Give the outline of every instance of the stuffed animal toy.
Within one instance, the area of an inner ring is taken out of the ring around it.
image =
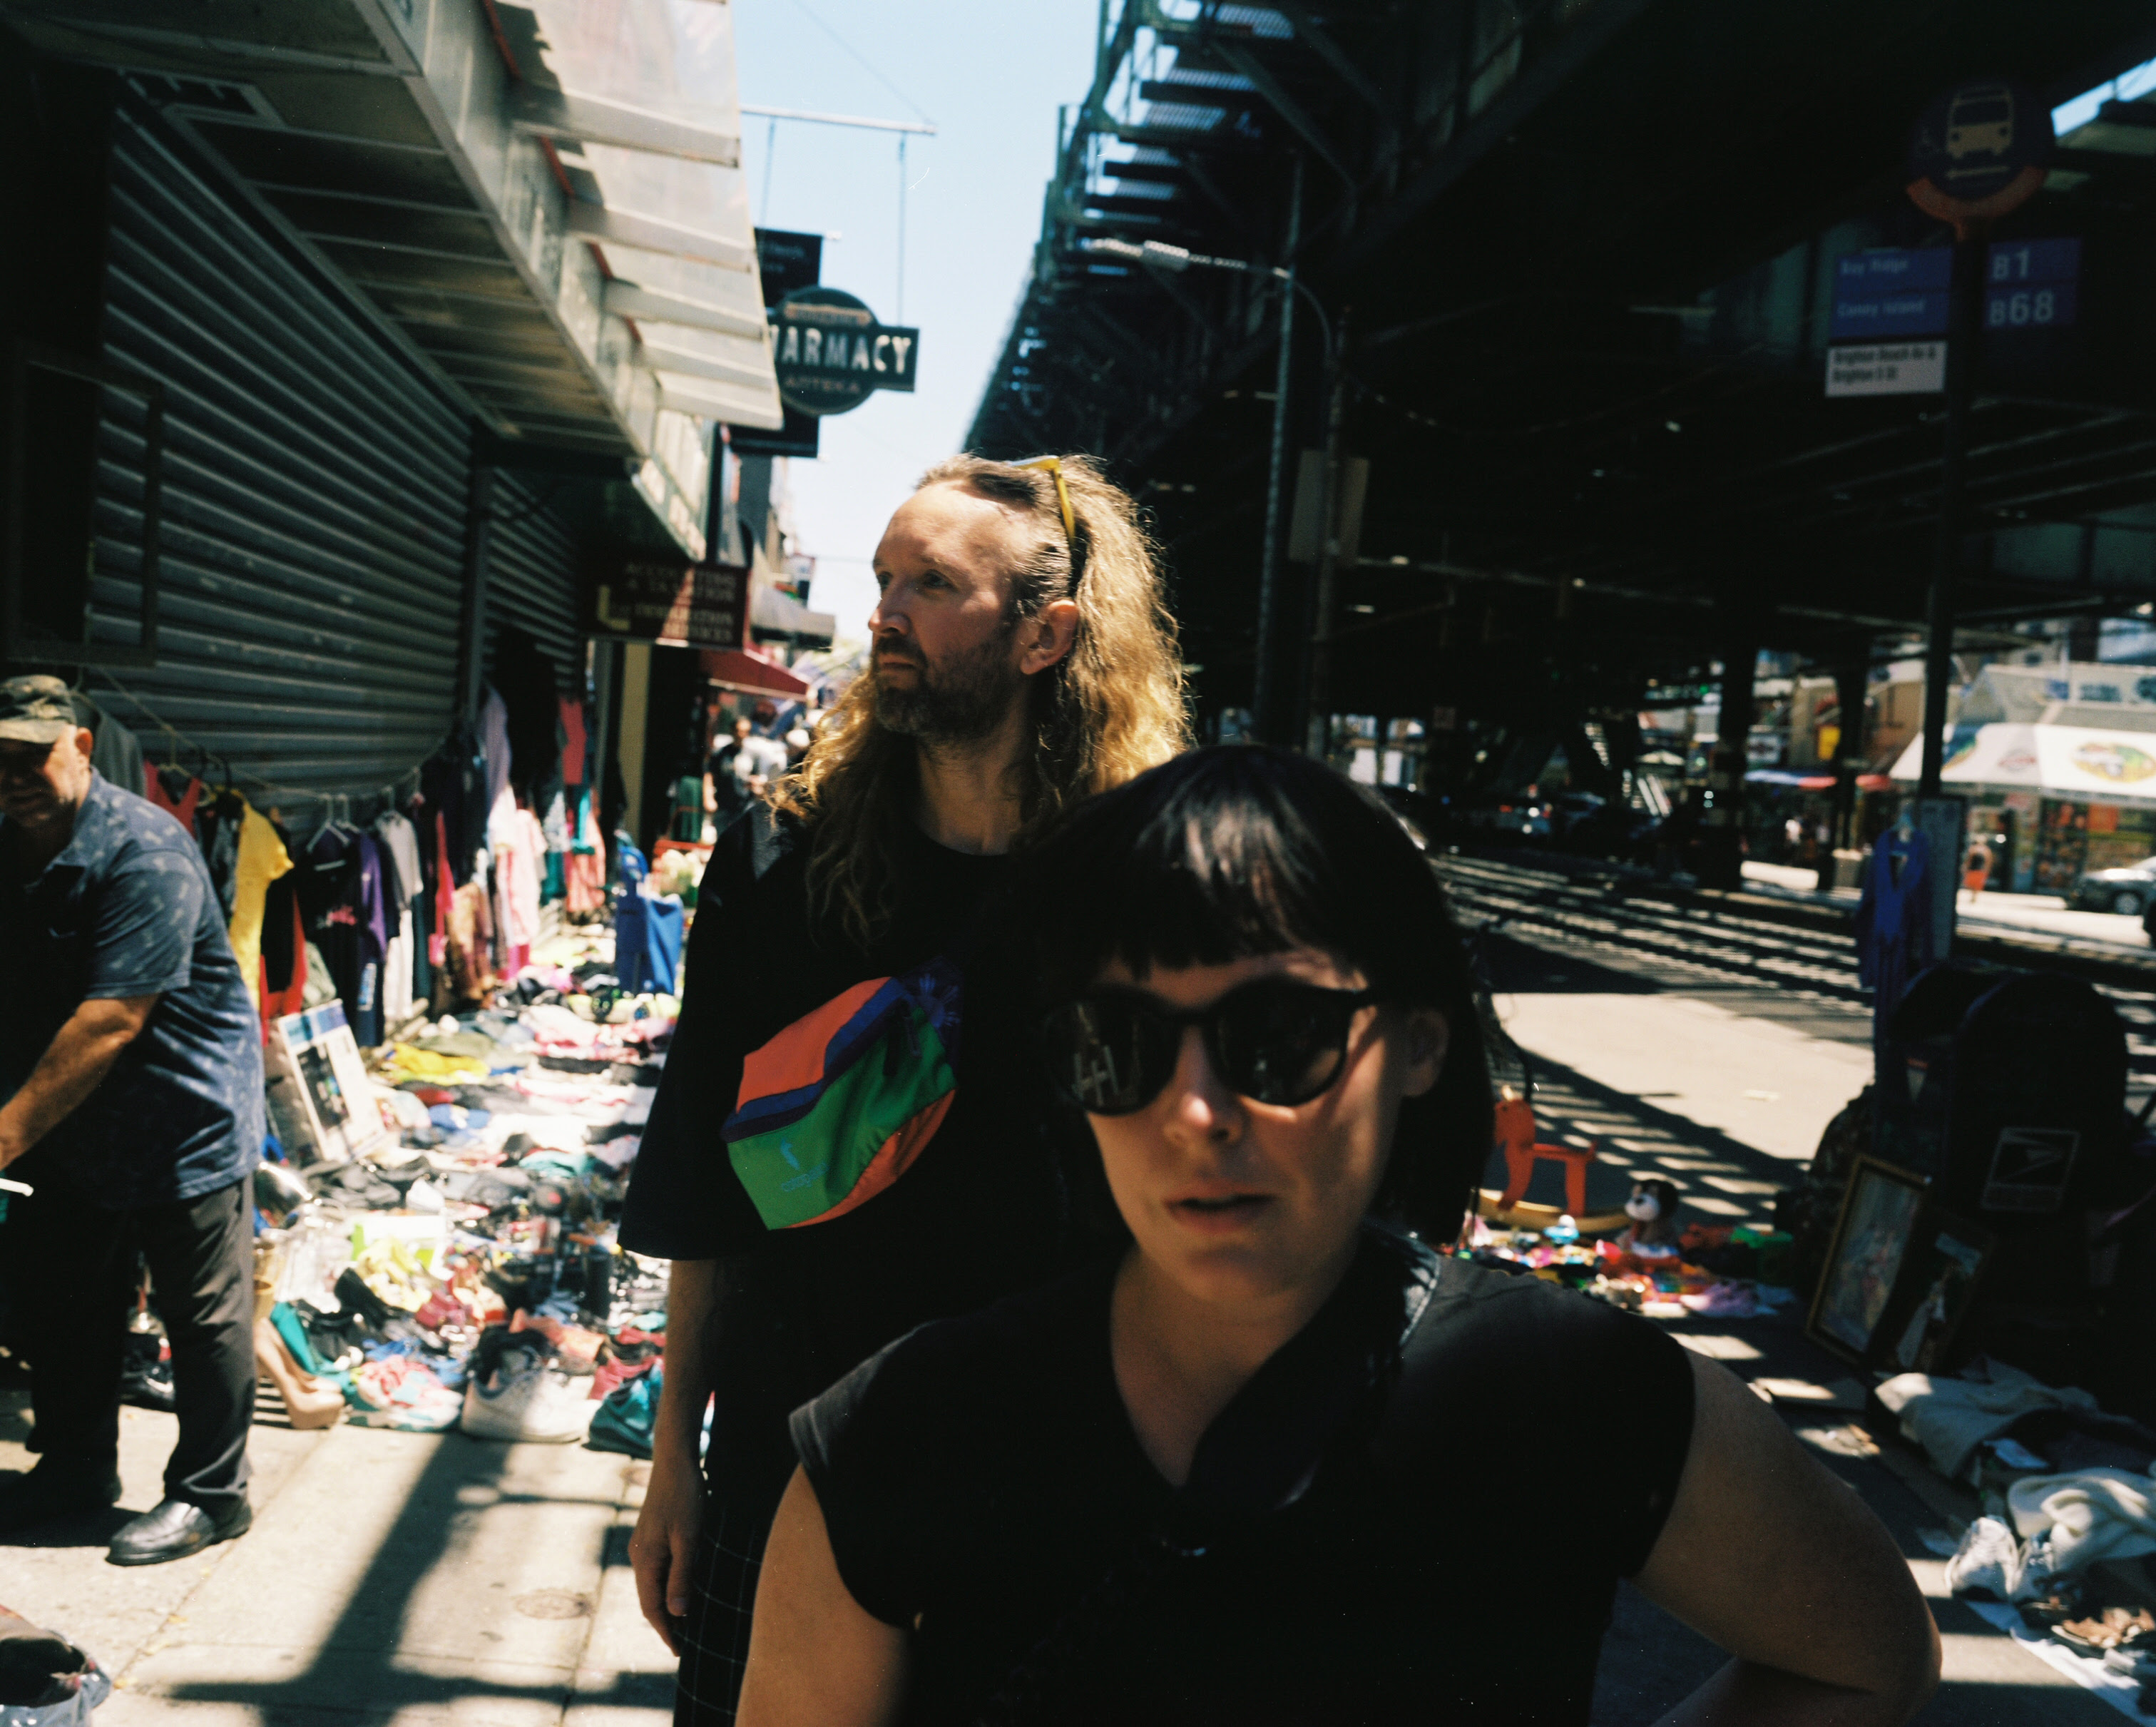
[[[1636,1180],[1633,1194],[1623,1209],[1632,1221],[1616,1243],[1621,1251],[1642,1257],[1676,1257],[1681,1232],[1676,1218],[1680,1204],[1677,1187],[1667,1180],[1656,1178]]]

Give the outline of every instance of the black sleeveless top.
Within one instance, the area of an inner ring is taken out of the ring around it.
[[[1173,1489],[1142,1455],[1112,1376],[1107,1313],[1113,1267],[1098,1267],[978,1313],[916,1329],[793,1415],[794,1442],[819,1498],[842,1581],[866,1611],[914,1633],[906,1723],[1332,1724],[1452,1721],[1585,1723],[1616,1581],[1645,1563],[1675,1493],[1691,1434],[1693,1394],[1686,1352],[1650,1324],[1546,1282],[1446,1259],[1373,1228],[1344,1283],[1302,1332],[1272,1357],[1206,1431],[1184,1487]]]

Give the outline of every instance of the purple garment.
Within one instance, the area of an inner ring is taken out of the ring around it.
[[[377,1047],[383,1040],[382,975],[389,937],[385,902],[382,849],[371,834],[361,833],[357,839],[357,866],[354,887],[357,921],[358,994],[352,1017],[355,1038],[362,1047]]]
[[[1860,982],[1875,989],[1875,1047],[1884,1042],[1886,1025],[1914,977],[1937,960],[1933,938],[1932,897],[1935,884],[1926,839],[1919,830],[1900,835],[1892,829],[1876,841],[1866,872],[1862,898],[1854,922],[1860,959]]]

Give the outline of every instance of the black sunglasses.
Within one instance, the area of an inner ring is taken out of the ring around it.
[[[1050,1012],[1042,1021],[1041,1037],[1054,1082],[1063,1097],[1091,1114],[1124,1115],[1142,1109],[1158,1097],[1175,1072],[1183,1028],[1196,1025],[1214,1069],[1231,1089],[1255,1103],[1286,1107],[1308,1102],[1329,1089],[1345,1067],[1348,1036],[1356,1013],[1378,999],[1378,992],[1332,989],[1285,978],[1268,978],[1240,985],[1203,1009],[1178,1011],[1136,989],[1109,989],[1092,993]]]

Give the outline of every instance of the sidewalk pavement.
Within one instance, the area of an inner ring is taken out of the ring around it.
[[[1791,993],[1704,980],[1666,987],[1653,964],[1631,964],[1620,948],[1563,941],[1521,928],[1494,946],[1496,1002],[1507,1029],[1535,1061],[1537,1131],[1558,1142],[1593,1140],[1599,1154],[1589,1169],[1589,1211],[1617,1209],[1635,1175],[1666,1174],[1678,1181],[1687,1211],[1714,1224],[1770,1223],[1773,1194],[1799,1176],[1826,1122],[1871,1077],[1868,1013],[1844,1002],[1815,1000],[1792,1020]],[[1800,1438],[1883,1519],[1929,1599],[1943,1636],[1945,1681],[1918,1721],[1924,1727],[2097,1727],[2119,1719],[2109,1704],[2052,1668],[1945,1591],[1943,1559],[1979,1509],[1974,1495],[1937,1476],[1880,1411],[1830,1413],[1778,1404]],[[1628,1587],[1621,1588],[1599,1673],[1594,1719],[1599,1727],[1645,1727],[1722,1663],[1719,1651]],[[1747,1320],[1693,1319],[1666,1324],[1685,1346],[1718,1360],[1745,1380],[1796,1379],[1829,1387],[1853,1371],[1804,1336],[1803,1313]],[[1543,1164],[1526,1197],[1553,1205],[1563,1194],[1560,1169]],[[1484,1185],[1502,1185],[1502,1159],[1494,1157]]]
[[[1988,891],[1977,896],[1958,889],[1958,923],[1966,926],[1989,926],[2010,933],[2034,932],[2056,937],[2103,943],[2147,953],[2152,943],[2138,915],[2128,916],[2073,909],[2062,897]],[[1861,890],[1851,887],[1820,892],[1816,887],[1817,872],[1812,868],[1746,861],[1742,866],[1746,883],[1852,908],[1861,901]]]
[[[154,1503],[176,1426],[171,1416],[129,1408],[122,1425],[122,1507],[0,1540],[0,1600],[90,1650],[118,1682],[95,1727],[328,1727],[393,1722],[403,1727],[665,1727],[671,1719],[674,1663],[639,1614],[625,1550],[649,1465],[576,1446],[517,1445],[347,1427],[304,1434],[263,1421],[253,1431],[254,1527],[244,1538],[169,1565],[124,1570],[105,1562],[105,1540],[126,1517]],[[25,1395],[0,1393],[0,1469],[27,1468]]]

